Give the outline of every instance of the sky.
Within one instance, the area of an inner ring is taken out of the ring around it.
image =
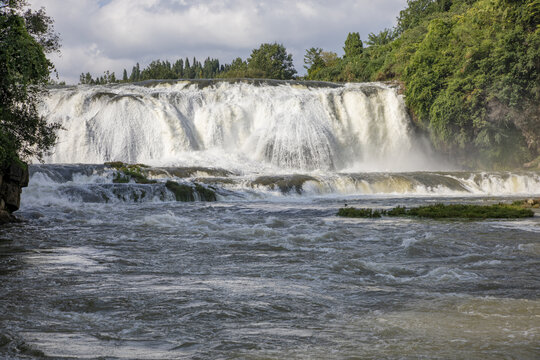
[[[76,84],[82,71],[101,76],[105,70],[114,71],[119,78],[124,68],[129,72],[138,61],[142,67],[157,59],[175,61],[179,58],[194,57],[201,61],[208,57],[217,58],[223,63],[228,63],[238,56],[245,60],[254,48],[258,48],[261,43],[282,43],[293,56],[294,64],[299,74],[305,74],[303,59],[306,49],[317,47],[342,55],[344,42],[349,32],[359,32],[362,40],[366,40],[369,33],[393,27],[400,10],[404,9],[407,0],[177,0],[29,0],[33,9],[44,7],[47,14],[53,18],[55,29],[61,36],[60,54],[50,56],[57,69],[60,81]]]

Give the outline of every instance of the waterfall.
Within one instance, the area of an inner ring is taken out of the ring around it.
[[[269,81],[241,80],[231,81],[202,80],[198,81],[174,81],[98,86],[80,86],[51,89],[40,110],[48,121],[61,124],[58,141],[51,155],[45,158],[47,163],[102,163],[108,161],[183,166],[215,166],[246,171],[291,169],[333,171],[395,171],[432,169],[426,147],[413,135],[404,102],[396,87],[379,83],[347,84],[315,83],[296,81]]]

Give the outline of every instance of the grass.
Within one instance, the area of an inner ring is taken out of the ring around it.
[[[339,208],[337,215],[339,216],[359,218],[378,218],[383,215],[392,217],[397,216],[412,216],[425,218],[440,219],[448,218],[463,219],[514,218],[522,218],[534,216],[534,212],[530,209],[515,203],[511,204],[504,204],[500,203],[491,205],[443,204],[438,204],[414,207],[408,209],[400,206],[387,210],[382,210],[347,208]]]

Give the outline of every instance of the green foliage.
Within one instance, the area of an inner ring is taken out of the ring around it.
[[[523,206],[523,202],[515,202],[511,205],[502,203],[490,205],[442,204],[438,204],[415,207],[409,209],[399,206],[389,210],[358,209],[348,207],[339,209],[337,215],[347,217],[378,218],[382,215],[389,216],[411,216],[438,219],[448,218],[463,219],[511,218],[521,218],[534,216],[534,212],[530,209]]]
[[[292,55],[287,52],[285,47],[281,44],[273,43],[272,44],[266,43],[260,45],[259,49],[254,49],[247,61],[248,63],[248,71],[251,77],[275,79],[292,79],[296,73],[293,64]]]
[[[403,206],[398,206],[386,211],[384,211],[384,213],[385,215],[390,216],[403,216],[407,215],[407,211],[405,207]]]
[[[481,205],[472,205],[452,204],[448,205],[442,204],[434,204],[436,205],[421,206],[413,208],[407,210],[405,215],[438,219],[445,218],[485,219],[490,218],[521,218],[534,216],[534,212],[529,209],[525,209],[517,206],[505,204]]]
[[[531,160],[540,154],[540,2],[536,0],[513,1],[499,0],[409,0],[407,8],[400,13],[397,27],[393,30],[385,29],[377,35],[369,34],[368,47],[355,53],[351,44],[359,41],[359,36],[348,34],[345,48],[347,54],[332,65],[319,67],[308,73],[308,79],[332,81],[369,81],[396,80],[403,84],[407,106],[412,112],[414,121],[429,134],[435,147],[456,161],[471,167],[490,168],[513,168]]]
[[[46,57],[44,53],[58,50],[58,37],[52,30],[52,20],[45,16],[44,10],[23,12],[24,1],[12,1],[0,3],[0,168],[4,167],[7,163],[21,158],[23,160],[34,157],[40,160],[54,144],[56,139],[55,131],[60,127],[56,124],[49,124],[38,114],[37,106],[45,90],[44,86],[49,82],[49,76],[54,67]]]
[[[347,207],[345,208],[341,208],[339,209],[337,214],[338,216],[358,218],[380,218],[381,216],[381,212],[377,210],[375,210],[368,208],[361,208],[359,209],[351,207]]]
[[[218,77],[225,78],[239,78],[248,77],[248,66],[247,62],[238,57],[239,58],[234,59],[231,64],[224,67],[225,71],[219,74]]]
[[[362,54],[363,50],[363,44],[360,38],[360,36],[358,32],[353,32],[355,33],[349,33],[345,42],[344,50],[345,54],[344,53],[344,58],[351,58]]]
[[[368,46],[380,46],[385,45],[391,42],[391,41],[395,39],[396,35],[396,33],[391,29],[384,29],[377,34],[371,33],[368,36],[368,41],[366,42]]]
[[[311,78],[315,73],[325,66],[325,63],[321,55],[323,51],[321,48],[315,48],[313,47],[307,50],[304,56],[304,63],[305,63],[304,67],[307,71],[307,78]]]
[[[114,174],[113,181],[111,182],[116,183],[129,183],[131,179],[129,176],[125,175],[121,172],[116,172],[118,173]]]
[[[107,71],[101,76],[93,77],[89,72],[80,74],[79,84],[99,85],[122,82],[136,82],[148,80],[171,79],[200,79],[223,78],[257,78],[280,79],[292,79],[296,73],[292,61],[292,55],[288,54],[283,44],[263,44],[257,49],[253,50],[250,58],[246,62],[238,57],[229,64],[220,64],[219,60],[208,57],[202,64],[194,57],[191,62],[188,58],[178,60],[173,63],[168,61],[154,60],[147,66],[141,69],[139,63],[134,65],[128,78],[127,71],[124,69],[122,80],[117,79],[114,73]]]
[[[157,181],[148,179],[143,171],[143,170],[149,166],[142,164],[127,164],[120,162],[107,162],[103,165],[113,168],[117,170],[113,177],[113,183],[129,183],[132,179],[135,183],[142,184],[153,184]]]

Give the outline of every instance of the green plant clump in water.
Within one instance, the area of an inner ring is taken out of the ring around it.
[[[383,213],[388,216],[403,216],[407,214],[407,211],[405,207],[403,206],[398,206],[394,208],[386,211],[383,210]]]
[[[512,205],[517,206],[524,208],[540,208],[540,198],[530,198],[530,199],[514,201],[512,204]]]
[[[534,212],[529,209],[525,209],[517,206],[505,204],[481,205],[472,205],[452,204],[448,205],[442,204],[436,204],[434,205],[423,206],[412,208],[406,211],[406,215],[431,218],[458,218],[475,219],[498,218],[521,218],[534,216]]]
[[[124,174],[131,177],[136,183],[141,184],[151,184],[156,183],[156,180],[152,180],[148,179],[143,175],[139,172],[131,170],[127,169],[129,170],[122,170]]]
[[[340,208],[338,211],[337,215],[340,216],[346,217],[363,218],[379,218],[381,217],[381,213],[380,211],[367,208],[362,208],[358,209],[350,207],[346,207],[348,208]]]
[[[415,207],[409,209],[399,206],[389,210],[381,210],[381,211],[369,209],[343,208],[339,209],[337,216],[352,217],[361,217],[370,218],[381,217],[381,215],[392,216],[412,216],[437,219],[447,218],[466,219],[508,218],[522,218],[534,216],[534,212],[530,209],[524,208],[521,201],[519,204],[507,204],[479,205],[449,204],[451,205],[439,204]]]
[[[129,183],[130,179],[129,177],[122,174],[123,173],[117,172],[119,173],[114,174],[113,181],[113,183]]]

